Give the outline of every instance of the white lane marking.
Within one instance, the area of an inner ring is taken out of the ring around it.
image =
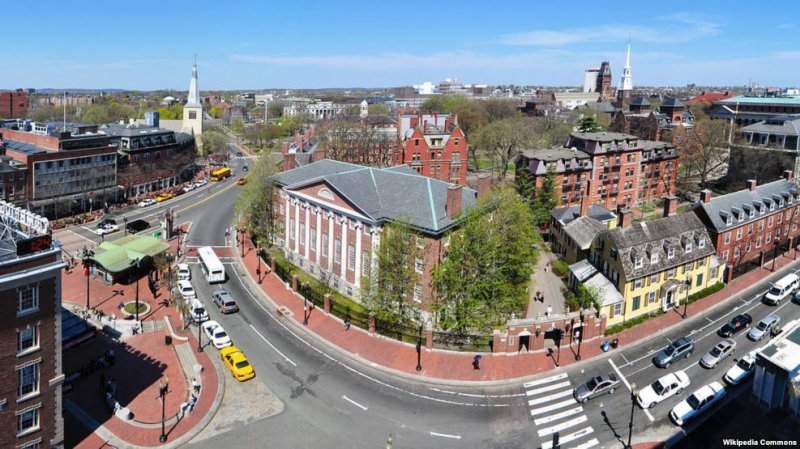
[[[546,436],[583,423],[588,421],[588,418],[584,415],[581,416],[568,421],[563,422],[553,426],[539,430],[537,435],[540,437]]]
[[[530,397],[538,394],[546,392],[560,389],[564,387],[570,387],[570,381],[566,381],[555,384],[550,385],[536,389],[526,391],[526,396]]]
[[[569,389],[557,393],[546,396],[540,397],[536,399],[528,401],[529,406],[531,406],[545,403],[553,400],[572,395],[574,390]]]
[[[345,395],[343,395],[342,398],[343,399],[360,408],[365,411],[369,410],[368,409],[368,407],[364,406],[353,400],[349,398]]]
[[[445,438],[456,439],[461,439],[461,435],[456,435],[440,433],[431,431],[429,435],[436,436]]]
[[[290,359],[284,354],[279,350],[270,342],[251,324],[250,325],[250,326],[256,334],[276,352],[288,362],[292,365],[296,367],[297,367],[297,364]]]
[[[668,344],[672,344],[672,339],[671,341],[668,337],[664,336],[664,338],[670,343]]]
[[[549,423],[579,413],[583,411],[583,406],[579,406],[559,413],[534,420],[534,424],[538,426],[540,425]]]
[[[610,358],[609,362],[614,370],[627,388],[631,393],[632,391],[631,386],[627,380]],[[649,418],[651,422],[654,422],[654,418],[648,409],[644,409],[645,414]]]
[[[631,362],[625,357],[623,353],[618,354],[624,359],[627,365],[631,365]]]
[[[554,381],[564,379],[565,379],[569,376],[565,373],[560,374],[541,379],[524,383],[523,386],[526,389]]]
[[[650,349],[645,355],[633,360],[629,362],[629,365],[633,365],[646,358],[648,358],[653,354],[659,351],[661,349]]]
[[[590,434],[594,431],[592,427],[587,427],[570,434],[560,437],[559,443],[562,444],[570,442],[583,437]],[[541,449],[551,449],[553,445],[552,441],[548,441],[541,444]]]
[[[711,323],[713,324],[714,323],[714,319],[713,321],[710,317],[706,317],[706,321],[707,320]]]
[[[590,448],[599,444],[599,442],[596,438],[591,440],[590,440],[582,444],[570,449],[586,449]]]
[[[641,368],[637,370],[630,373],[628,374],[632,377],[641,372],[650,368],[651,368],[651,365],[646,365]]]
[[[443,390],[438,388],[432,387],[428,387],[429,390],[434,391],[445,394],[448,394],[456,396],[460,396],[476,398],[490,398],[494,399],[501,398],[515,398],[525,396],[525,393],[519,393],[496,395],[474,394],[469,393],[465,393],[447,390]]]
[[[542,407],[535,409],[531,409],[530,414],[534,416],[538,415],[562,408],[567,406],[576,404],[577,402],[572,397],[571,399],[552,404]]]

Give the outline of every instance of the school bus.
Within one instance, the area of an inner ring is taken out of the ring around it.
[[[223,180],[228,177],[231,176],[231,172],[230,168],[226,167],[212,172],[211,177],[211,181],[219,181]]]

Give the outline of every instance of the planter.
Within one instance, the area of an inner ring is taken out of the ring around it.
[[[136,301],[125,302],[123,307],[122,312],[126,315],[127,319],[133,319],[136,315]],[[150,312],[150,306],[146,302],[139,300],[139,314],[140,318]]]

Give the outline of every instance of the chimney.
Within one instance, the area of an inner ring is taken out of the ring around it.
[[[296,158],[295,154],[284,154],[283,156],[283,160],[282,167],[283,171],[293,170],[296,166]]]
[[[711,190],[707,189],[705,189],[701,191],[700,198],[702,203],[706,204],[710,204],[711,202],[712,194]]]
[[[591,200],[592,184],[591,179],[587,179],[586,186],[584,193],[583,191],[581,198],[579,216],[583,217],[589,215],[590,202]]]
[[[446,207],[446,213],[449,218],[454,219],[461,214],[461,205],[462,186],[458,185],[450,185],[447,190]]]
[[[309,143],[311,139],[314,138],[315,134],[315,130],[316,126],[315,124],[310,124],[309,133]]]
[[[747,182],[748,190],[751,191],[756,191],[757,181],[753,179],[748,179]]]
[[[663,216],[666,218],[675,215],[677,211],[678,202],[678,198],[674,196],[668,196],[664,198],[664,209]]]
[[[294,136],[295,144],[296,147],[298,152],[302,152],[303,150],[303,139],[299,132],[300,131],[296,131]]]
[[[283,155],[287,155],[289,150],[289,143],[288,141],[284,141],[282,142],[281,151]]]
[[[619,227],[623,229],[630,227],[633,217],[631,211],[628,209],[621,209],[618,211],[619,223]]]
[[[486,175],[479,176],[477,186],[477,198],[480,199],[487,197],[489,195],[491,188],[491,175],[486,174]]]
[[[793,171],[791,170],[785,170],[784,173],[784,179],[786,179],[788,181],[793,181]]]

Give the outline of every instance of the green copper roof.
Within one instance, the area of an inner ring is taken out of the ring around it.
[[[725,100],[716,101],[715,104],[722,104],[730,106],[738,103],[741,104],[758,104],[781,105],[800,105],[800,98],[774,97],[761,97],[739,96],[723,99]]]
[[[110,273],[119,273],[129,268],[134,260],[149,257],[153,257],[169,249],[169,245],[156,238],[148,236],[142,236],[130,235],[111,242],[107,241],[102,243],[94,250],[95,254],[92,258],[93,262],[101,266]]]

